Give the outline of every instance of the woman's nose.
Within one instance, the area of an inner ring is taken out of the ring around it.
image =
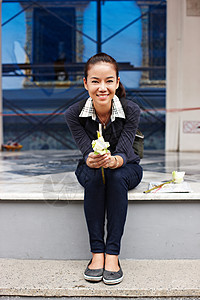
[[[99,88],[100,91],[104,91],[108,88],[106,88],[106,84],[103,82],[101,82]]]

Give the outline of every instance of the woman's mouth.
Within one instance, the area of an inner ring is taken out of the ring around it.
[[[109,95],[110,94],[97,94],[98,97],[102,100],[106,99]]]

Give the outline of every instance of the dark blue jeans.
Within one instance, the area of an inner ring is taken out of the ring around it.
[[[80,184],[85,188],[84,201],[84,210],[89,233],[90,240],[91,252],[96,253],[104,253],[116,255],[120,254],[120,245],[126,219],[128,202],[128,190],[135,188],[140,182],[142,178],[142,167],[136,163],[128,163],[123,167],[115,169],[104,169],[105,177],[105,184],[103,183],[101,169],[102,168],[96,169],[89,168],[84,162],[83,164],[79,163],[76,171],[76,175]],[[104,239],[105,215],[107,218],[107,233],[106,242]]]

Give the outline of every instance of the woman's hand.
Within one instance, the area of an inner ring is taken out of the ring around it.
[[[110,152],[107,153],[103,155],[98,154],[94,154],[94,152],[90,152],[92,153],[89,153],[86,163],[90,168],[101,168],[99,167],[108,168],[112,168],[116,165],[116,161],[114,157],[115,156],[111,156]]]
[[[111,155],[110,152],[107,153],[103,155],[98,154],[94,154],[94,152],[90,152],[87,159],[86,164],[89,166],[87,167],[94,168],[101,168],[99,167],[108,168],[109,166],[110,159]]]

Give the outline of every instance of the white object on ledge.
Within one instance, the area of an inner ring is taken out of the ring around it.
[[[159,188],[152,190],[151,193],[187,193],[192,192],[191,188],[188,182],[182,181],[184,182],[178,183],[180,184],[172,183],[166,184]],[[150,189],[163,183],[164,182],[150,182],[149,185],[149,189]]]

